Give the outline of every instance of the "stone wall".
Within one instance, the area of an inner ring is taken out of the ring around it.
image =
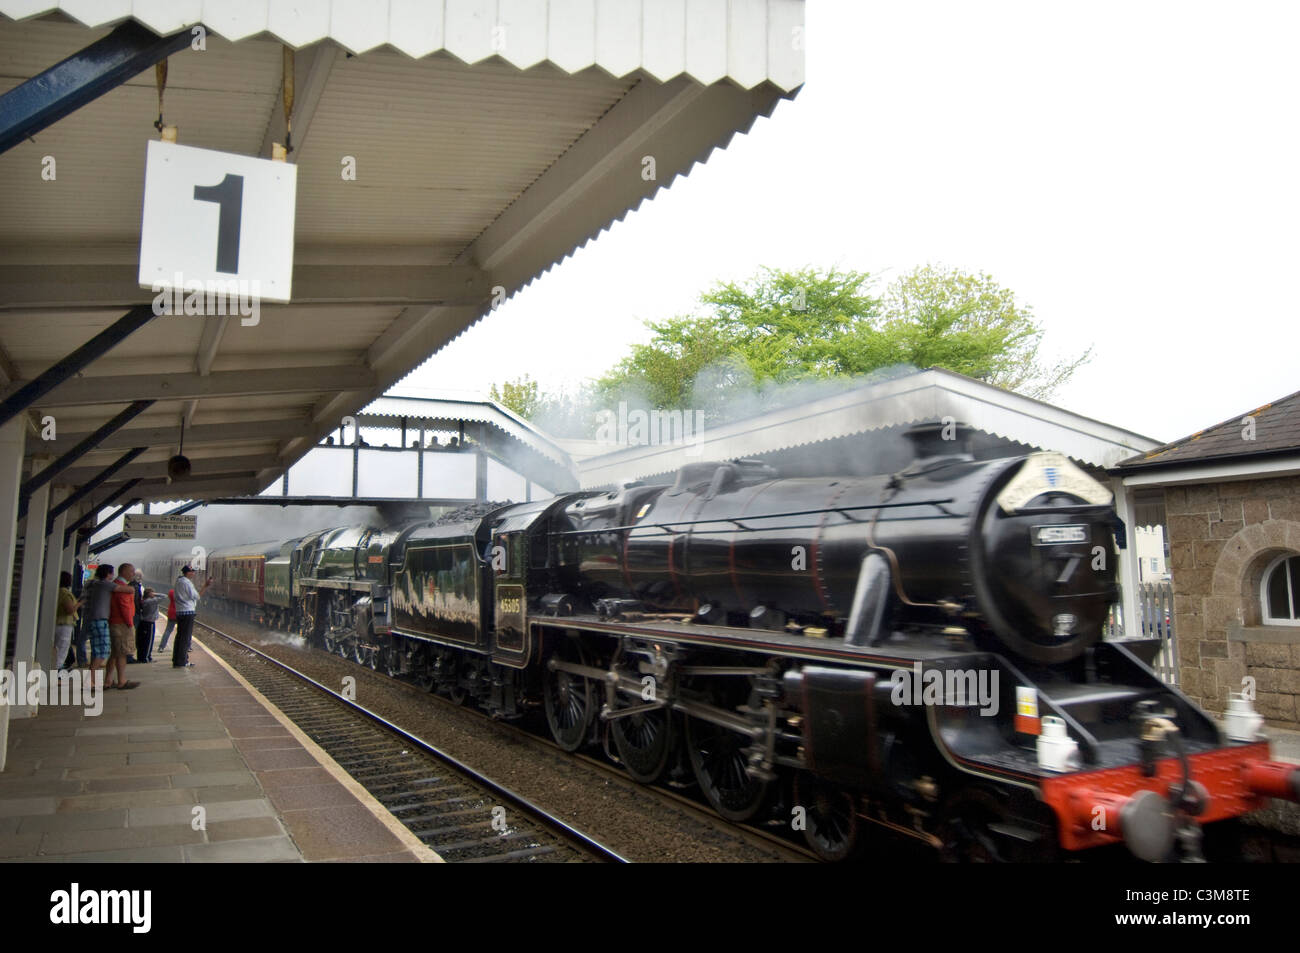
[[[1209,711],[1223,712],[1229,691],[1242,691],[1245,676],[1255,678],[1256,707],[1272,726],[1300,730],[1300,627],[1263,625],[1259,594],[1263,571],[1282,553],[1300,554],[1300,476],[1173,487],[1164,490],[1180,669],[1180,688]]]

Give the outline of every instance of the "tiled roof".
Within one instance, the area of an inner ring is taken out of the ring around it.
[[[1129,472],[1136,469],[1215,462],[1296,451],[1300,451],[1300,391],[1252,410],[1247,410],[1211,427],[1122,461],[1115,467]]]

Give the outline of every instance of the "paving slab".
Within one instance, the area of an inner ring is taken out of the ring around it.
[[[69,813],[55,813],[22,817],[16,833],[47,832],[58,832],[119,829],[127,827],[127,811],[123,809]]]
[[[0,773],[0,857],[7,861],[153,863],[348,861],[371,862],[423,862],[439,860],[285,717],[231,669],[196,643],[189,670],[155,665],[131,666],[130,676],[142,684],[131,692],[106,691],[98,716],[82,705],[46,706],[31,718],[11,720],[7,769]]]
[[[226,862],[258,862],[295,861],[303,859],[301,853],[293,841],[287,836],[203,844],[187,847],[184,852],[186,862],[197,863]]]

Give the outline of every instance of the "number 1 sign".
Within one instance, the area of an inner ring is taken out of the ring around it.
[[[140,253],[139,284],[152,290],[172,289],[185,290],[237,287],[264,300],[289,302],[291,294],[297,166],[282,162],[189,147],[155,140],[148,143]]]

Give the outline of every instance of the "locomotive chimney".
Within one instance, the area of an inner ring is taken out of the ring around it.
[[[912,443],[917,459],[953,456],[970,457],[970,439],[973,428],[964,423],[955,421],[951,418],[946,418],[942,421],[921,423],[910,428],[905,435]]]

